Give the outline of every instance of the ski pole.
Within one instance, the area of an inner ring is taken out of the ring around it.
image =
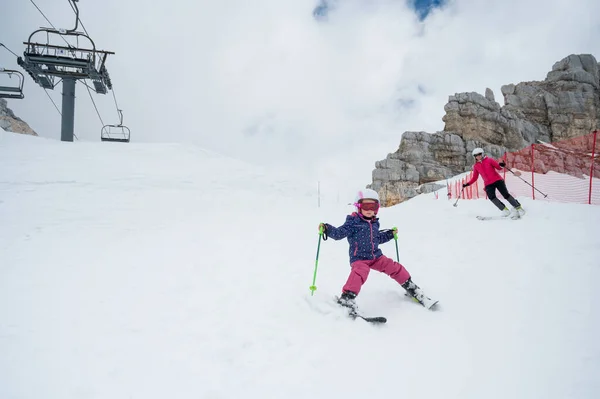
[[[311,291],[311,295],[312,297],[317,288],[316,285],[316,281],[318,262],[321,239],[324,233],[323,230],[323,226],[319,226],[319,237],[317,251],[315,265],[313,276],[313,280],[312,284],[309,288]]]
[[[546,198],[547,196],[547,194],[545,194],[539,190],[522,178],[514,172],[509,168],[505,166],[505,168],[511,172],[514,175],[530,186],[541,194]]]
[[[397,229],[398,228],[394,227],[394,236],[396,251],[397,257],[397,261],[399,264],[399,257],[398,244]]]
[[[455,207],[457,207],[457,203],[458,201],[461,197],[463,193],[464,189],[464,187],[463,187],[454,204],[452,205]]]

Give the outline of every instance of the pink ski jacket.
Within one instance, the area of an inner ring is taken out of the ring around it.
[[[467,184],[470,185],[474,183],[478,178],[480,174],[483,179],[484,185],[487,186],[498,181],[503,179],[496,170],[502,170],[502,168],[496,160],[484,156],[484,158],[480,162],[476,162],[473,166],[473,173],[472,177]]]

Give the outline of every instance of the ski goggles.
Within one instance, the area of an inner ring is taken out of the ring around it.
[[[378,202],[373,203],[369,202],[370,203],[359,203],[358,206],[361,209],[367,211],[373,211],[377,212],[380,206]]]

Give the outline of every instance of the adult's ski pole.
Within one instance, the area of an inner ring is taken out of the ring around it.
[[[514,171],[509,168],[505,166],[505,168],[511,172],[514,175],[533,188],[533,189],[537,191],[541,194],[546,198],[547,196],[547,194],[545,194],[539,190],[522,178],[521,179],[520,174],[516,174]]]
[[[465,187],[464,186],[461,190],[460,194],[458,195],[456,200],[454,204],[452,205],[455,207],[457,207],[457,203],[460,198],[461,198]]]

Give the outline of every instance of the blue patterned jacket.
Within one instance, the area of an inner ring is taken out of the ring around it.
[[[368,220],[355,212],[350,215],[348,215],[344,224],[337,228],[325,222],[326,230],[326,234],[333,239],[336,240],[347,238],[349,245],[349,250],[350,264],[358,260],[372,260],[382,256],[382,252],[377,245],[385,243],[394,238],[393,230],[380,231],[379,218],[375,218]]]

